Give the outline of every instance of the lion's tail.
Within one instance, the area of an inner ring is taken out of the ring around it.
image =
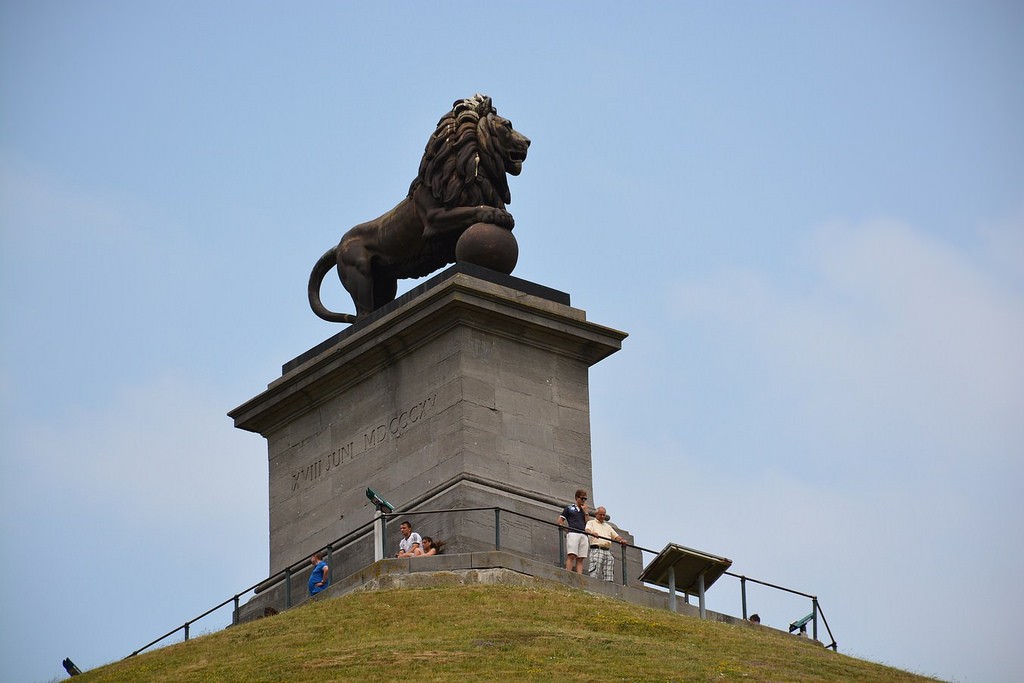
[[[319,317],[329,322],[350,323],[356,322],[356,315],[338,313],[331,311],[324,306],[320,297],[320,289],[324,278],[327,274],[336,264],[336,247],[332,247],[320,257],[314,266],[310,275],[308,286],[308,298],[311,309]]]

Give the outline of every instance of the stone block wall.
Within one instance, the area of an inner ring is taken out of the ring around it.
[[[267,390],[230,413],[238,427],[263,434],[268,442],[271,574],[338,539],[366,528],[375,511],[364,493],[369,486],[402,511],[498,506],[552,522],[577,487],[592,490],[588,367],[619,349],[626,334],[588,322],[583,311],[569,307],[567,295],[489,271],[455,266],[368,318],[289,363]],[[473,552],[494,547],[493,512],[414,518],[417,530],[447,541],[451,552]],[[539,524],[502,519],[502,547],[544,562],[559,563],[557,533]],[[337,577],[362,562],[369,541],[361,538],[337,558]],[[398,536],[389,531],[389,546],[397,546]]]

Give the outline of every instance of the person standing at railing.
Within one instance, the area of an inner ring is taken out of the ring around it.
[[[580,489],[575,492],[575,503],[568,506],[564,509],[558,519],[558,524],[569,529],[566,535],[566,570],[575,571],[582,576],[584,559],[587,559],[589,544],[585,529],[588,517],[586,504],[587,498],[587,491]]]
[[[318,551],[312,554],[310,562],[314,567],[310,576],[308,586],[309,595],[312,596],[326,589],[329,585],[329,567],[325,561],[326,553]]]
[[[614,557],[611,551],[611,545],[613,541],[623,544],[627,543],[606,520],[607,514],[605,507],[598,507],[595,512],[595,518],[589,520],[585,527],[589,537],[589,566],[588,573],[605,581],[614,582]]]

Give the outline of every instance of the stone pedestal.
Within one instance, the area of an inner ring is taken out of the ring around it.
[[[230,413],[237,427],[264,435],[269,447],[270,565],[272,575],[353,531],[366,532],[334,557],[332,574],[336,580],[373,562],[371,523],[375,510],[364,494],[369,486],[409,517],[418,532],[446,541],[449,552],[474,552],[494,548],[494,512],[414,514],[456,508],[497,506],[552,522],[577,488],[592,489],[588,367],[618,350],[626,334],[588,322],[583,311],[571,307],[565,294],[481,268],[458,264],[284,366],[283,374],[262,393]],[[559,562],[557,532],[524,518],[508,515],[501,518],[502,548],[555,564]],[[393,556],[399,539],[396,522],[387,527],[387,554]]]

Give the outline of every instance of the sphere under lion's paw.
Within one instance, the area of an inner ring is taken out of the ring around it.
[[[517,242],[511,231],[491,223],[476,223],[467,228],[460,237],[456,245],[456,262],[473,264],[506,274],[510,274],[517,263],[519,250]]]

